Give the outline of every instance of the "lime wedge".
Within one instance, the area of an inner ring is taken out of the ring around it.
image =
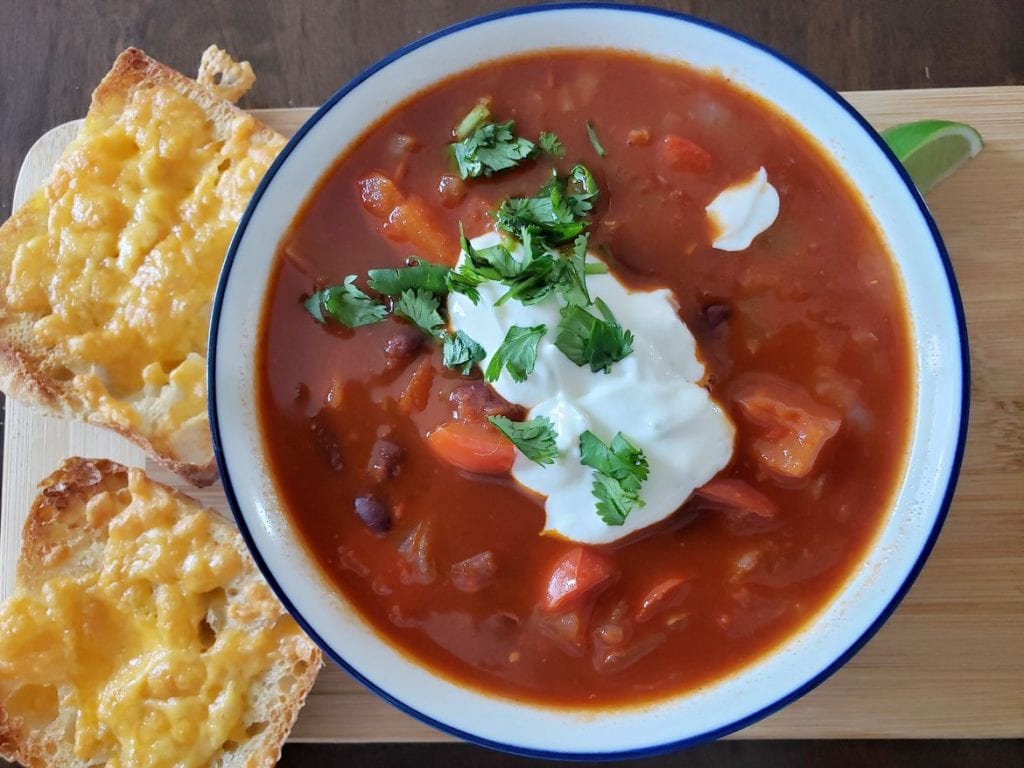
[[[883,131],[881,135],[905,168],[920,191],[924,194],[950,175],[969,159],[978,154],[983,146],[983,140],[977,130],[967,124],[938,120],[926,120],[894,126]]]

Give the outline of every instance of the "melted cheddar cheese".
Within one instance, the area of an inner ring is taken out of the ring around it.
[[[0,708],[30,728],[53,719],[58,709],[72,712],[74,755],[87,763],[102,762],[110,768],[207,765],[218,751],[244,740],[255,724],[246,720],[252,709],[250,689],[281,657],[281,649],[300,634],[261,580],[237,581],[247,568],[237,535],[222,524],[218,533],[212,514],[197,507],[184,510],[167,489],[147,481],[140,471],[131,471],[127,490],[101,492],[89,500],[85,513],[89,526],[108,525],[108,535],[93,569],[74,567],[75,556],[59,544],[48,554],[56,574],[31,591],[22,587],[0,610]]]
[[[201,439],[207,455],[205,359],[210,308],[220,267],[237,223],[258,182],[284,142],[244,112],[216,119],[194,100],[166,85],[149,85],[95,99],[80,132],[59,163],[50,182],[27,203],[35,226],[21,236],[6,275],[0,273],[6,306],[4,313],[31,317],[35,346],[51,351],[48,359],[59,362],[56,378],[69,382],[83,407],[120,429],[145,432],[157,448],[179,455],[195,451],[197,429],[178,437],[181,430],[202,421]]]

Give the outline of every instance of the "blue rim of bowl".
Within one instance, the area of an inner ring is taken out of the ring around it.
[[[468,742],[502,752],[544,759],[582,761],[624,759],[648,757],[718,739],[755,723],[800,698],[825,681],[856,654],[883,625],[911,588],[930,554],[948,514],[963,459],[969,415],[970,385],[970,364],[966,324],[961,297],[948,253],[928,208],[909,176],[875,129],[843,97],[816,76],[765,45],[722,26],[681,13],[654,8],[617,3],[562,3],[527,5],[477,17],[457,23],[409,43],[362,71],[334,94],[297,130],[267,171],[242,216],[226,255],[213,303],[208,348],[208,405],[214,452],[224,491],[241,533],[259,569],[286,609],[329,658],[377,695],[401,711],[430,726]],[[226,465],[220,437],[216,393],[217,334],[224,295],[238,248],[250,219],[274,176],[306,133],[328,113],[351,90],[383,68],[420,47],[459,31],[512,16],[580,9],[649,14],[697,25],[727,36],[774,57],[827,94],[855,120],[893,165],[917,206],[929,230],[944,269],[958,327],[962,369],[960,422],[956,447],[944,496],[930,533],[906,579],[872,624],[825,668],[774,703],[719,728],[679,740],[614,752],[564,752],[536,749],[480,737],[423,714],[376,685],[348,663],[316,633],[282,589],[260,553],[245,522]]]

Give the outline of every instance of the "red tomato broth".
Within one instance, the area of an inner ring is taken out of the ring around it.
[[[898,276],[860,198],[799,127],[721,78],[636,56],[609,52],[553,52],[489,64],[418,95],[373,126],[323,177],[284,240],[262,320],[258,388],[265,446],[284,506],[324,573],[389,643],[447,677],[490,693],[554,705],[597,706],[637,704],[700,686],[733,673],[797,632],[853,573],[885,516],[904,465],[913,392],[908,326]],[[616,275],[634,287],[671,287],[708,367],[708,385],[738,427],[734,460],[720,476],[744,480],[780,510],[774,517],[736,515],[696,495],[670,519],[615,545],[595,548],[618,573],[583,613],[582,649],[566,642],[541,606],[551,571],[575,544],[540,534],[544,524],[543,500],[508,478],[466,473],[439,459],[423,438],[453,416],[448,394],[467,380],[442,366],[437,346],[427,341],[402,365],[391,365],[383,346],[402,326],[394,319],[348,331],[317,326],[300,304],[312,290],[377,267],[400,266],[414,250],[379,233],[381,222],[361,206],[357,180],[375,171],[391,177],[406,198],[419,198],[439,231],[451,234],[453,252],[417,256],[452,264],[460,220],[471,238],[488,228],[486,214],[508,195],[533,195],[555,164],[563,174],[578,160],[587,163],[602,188],[590,245],[608,248]],[[822,407],[844,414],[838,436],[827,443],[808,478],[789,481],[766,472],[749,448],[764,432],[746,419],[732,398],[765,375],[800,389]],[[483,95],[497,121],[516,119],[516,134],[533,139],[542,131],[555,131],[569,150],[563,161],[544,156],[515,170],[465,182],[462,198],[438,191],[441,176],[453,173],[446,150],[453,127]],[[762,164],[781,197],[780,217],[745,252],[713,251],[703,209],[721,189],[752,174]],[[676,134],[706,150],[713,162],[707,171],[676,170],[661,163],[659,141]],[[448,571],[452,565],[489,550],[496,572],[478,592],[456,590]],[[366,479],[374,443],[381,437],[402,447],[400,472],[377,485]],[[373,492],[393,509],[388,533],[372,533],[351,510],[354,498]],[[436,369],[423,410],[399,406],[402,394],[423,359],[433,360]],[[399,550],[427,526],[433,579],[424,585]],[[647,653],[620,670],[596,669],[594,659],[618,636]],[[664,611],[636,622],[635,614],[654,589],[672,586]],[[585,120],[592,120],[607,156],[599,159],[586,136]],[[414,136],[416,152],[403,151],[395,136]],[[648,143],[630,143],[631,130],[648,132]],[[609,621],[624,602],[630,621]]]

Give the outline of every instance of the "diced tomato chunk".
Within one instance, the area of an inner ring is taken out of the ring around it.
[[[611,585],[618,575],[617,570],[606,560],[589,547],[576,547],[571,550],[555,565],[548,582],[544,603],[545,610],[557,611],[577,602],[586,596],[593,595]]]
[[[760,518],[772,518],[776,516],[778,509],[774,502],[765,495],[742,480],[731,478],[715,478],[696,490],[696,493],[717,506],[750,513]]]
[[[804,478],[813,470],[815,462],[826,442],[837,434],[843,419],[834,409],[818,404],[805,393],[791,385],[766,379],[744,387],[737,392],[735,400],[745,418],[752,424],[763,429],[763,434],[751,442],[752,452],[766,469],[784,478],[797,479]]]
[[[357,180],[364,209],[375,217],[384,220],[378,229],[391,241],[411,244],[421,256],[433,262],[454,265],[458,257],[458,247],[452,236],[437,225],[429,206],[416,196],[406,197],[391,179],[377,171]]]
[[[395,185],[392,180],[380,173],[372,173],[356,181],[360,191],[360,197],[365,210],[378,218],[385,219],[390,215],[391,211],[403,203],[404,197]]]
[[[399,242],[408,242],[416,248],[418,254],[436,263],[454,265],[457,260],[459,251],[454,239],[445,231],[437,226],[430,209],[423,201],[416,197],[410,197],[392,210],[382,228],[382,232],[390,239]]]
[[[711,170],[713,164],[712,157],[705,149],[690,140],[674,134],[669,134],[663,139],[661,147],[661,156],[666,165],[676,170],[695,173],[706,173]]]
[[[639,608],[636,613],[636,621],[644,622],[671,608],[675,607],[682,603],[689,591],[687,579],[679,577],[672,577],[663,580],[654,585],[646,594],[642,600]]]
[[[436,455],[456,467],[467,471],[491,475],[502,475],[510,472],[515,456],[515,449],[512,443],[488,423],[453,421],[436,428],[427,438],[428,445]]]

